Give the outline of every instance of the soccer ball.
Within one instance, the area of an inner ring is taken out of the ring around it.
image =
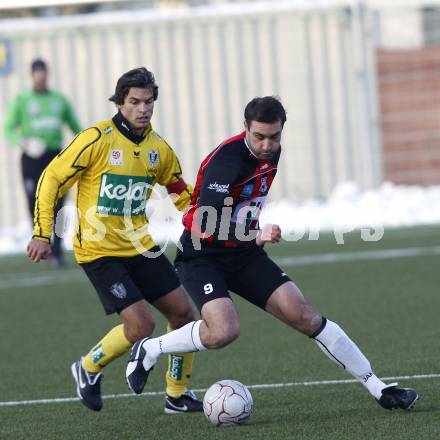
[[[238,425],[242,424],[251,416],[253,407],[253,399],[247,387],[238,381],[232,380],[222,380],[213,384],[206,392],[203,401],[203,406],[205,415],[210,422],[217,426],[225,426]]]

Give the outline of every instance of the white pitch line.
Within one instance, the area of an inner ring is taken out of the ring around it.
[[[297,382],[263,384],[245,385],[250,389],[271,389],[280,388],[301,387],[327,385],[337,385],[357,383],[359,382],[354,379],[347,379],[343,380],[324,380]],[[58,398],[16,401],[0,401],[0,407],[10,407],[30,405],[41,404],[50,404],[67,403],[79,401],[79,397],[69,397],[65,398]],[[435,373],[433,374],[411,375],[386,377],[380,378],[384,381],[435,379],[440,378],[440,373]],[[162,396],[166,393],[162,391],[155,391],[153,392],[145,392],[140,395],[136,395],[132,393],[126,393],[106,395],[102,396],[103,399],[132,398]],[[200,389],[193,389],[194,392],[205,392],[207,388],[202,388]]]
[[[274,258],[274,259],[278,265],[291,267],[296,266],[304,266],[318,264],[324,264],[351,261],[391,259],[414,257],[434,255],[440,255],[440,246],[428,246],[424,247],[418,247],[376,250],[333,253],[285,257]]]
[[[310,255],[304,255],[274,258],[274,261],[281,266],[292,267],[334,263],[349,261],[350,262],[355,261],[374,260],[403,258],[436,255],[440,255],[440,246],[427,246],[425,247],[420,247],[389,249],[333,253]],[[81,271],[72,269],[67,271],[51,272],[46,271],[39,274],[30,272],[13,274],[17,278],[13,279],[11,275],[5,275],[6,279],[0,280],[0,290],[5,289],[10,289],[16,287],[27,287],[49,285],[63,284],[67,281],[71,280],[87,282],[87,277]]]
[[[87,277],[81,271],[75,270],[68,270],[70,271],[54,272],[44,272],[39,274],[25,273],[15,273],[15,280],[11,277],[0,280],[0,290],[9,289],[16,287],[29,287],[49,285],[65,284],[68,281],[87,281]]]
[[[50,270],[35,271],[19,272],[21,271],[15,272],[2,273],[2,280],[14,280],[18,278],[26,278],[38,276],[48,276],[59,277],[70,276],[74,274],[79,274],[82,272],[77,269],[65,269],[61,270],[53,269],[48,269]]]

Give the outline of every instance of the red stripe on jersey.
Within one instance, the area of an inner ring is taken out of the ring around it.
[[[203,175],[204,170],[209,163],[212,158],[226,145],[238,140],[245,138],[245,131],[239,134],[228,139],[223,142],[211,153],[203,160],[201,164],[197,175],[195,187],[192,196],[191,200],[191,204],[187,210],[184,214],[182,220],[184,226],[187,231],[191,231],[192,227],[194,214],[197,208],[197,200],[199,196]]]
[[[228,248],[237,248],[238,246],[238,244],[234,242],[230,241],[226,241],[225,243],[224,241],[224,246]]]
[[[214,155],[218,153],[224,146],[237,140],[244,139],[245,137],[245,132],[243,132],[226,140],[217,147],[213,152],[208,155],[202,163],[200,167],[199,173],[206,168],[206,167]]]
[[[182,178],[177,181],[177,182],[167,185],[166,186],[167,192],[170,194],[174,193],[175,194],[180,194],[186,189],[187,185],[185,181]]]
[[[268,168],[263,171],[256,172],[250,176],[249,176],[244,180],[238,183],[237,185],[243,185],[247,182],[259,176],[263,176],[266,174],[270,175],[270,174],[273,170],[277,170],[277,167],[273,166],[270,166],[270,168]],[[273,179],[272,177],[271,182]]]

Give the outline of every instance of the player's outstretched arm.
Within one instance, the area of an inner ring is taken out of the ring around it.
[[[9,144],[19,146],[23,140],[23,138],[20,126],[21,124],[21,116],[22,112],[21,110],[22,106],[20,96],[17,96],[10,104],[7,110],[4,120],[4,135],[6,139]]]
[[[34,225],[33,238],[41,239],[39,241],[50,241],[54,219],[54,208],[59,200],[66,192],[80,177],[89,165],[94,144],[99,140],[101,133],[97,128],[93,127],[82,132],[72,141],[70,145],[54,158],[42,173],[37,186],[34,216]]]
[[[260,229],[257,235],[256,242],[258,246],[262,246],[266,243],[278,243],[281,239],[281,228],[277,225],[271,224],[267,224],[261,229]]]

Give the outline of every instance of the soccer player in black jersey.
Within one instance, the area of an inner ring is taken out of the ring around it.
[[[309,305],[298,287],[269,257],[263,249],[264,244],[280,242],[281,236],[280,226],[269,224],[259,229],[258,217],[276,173],[281,150],[280,141],[287,114],[279,100],[269,96],[252,100],[245,108],[245,131],[223,142],[201,164],[190,206],[183,218],[185,230],[181,238],[181,249],[177,254],[176,265],[181,281],[201,312],[201,320],[192,322],[168,334],[155,338],[144,338],[133,345],[126,373],[127,381],[135,392],[143,391],[149,373],[161,354],[222,348],[239,337],[239,321],[237,312],[228,291],[233,292],[314,340],[325,354],[363,384],[380,405],[387,409],[411,409],[418,398],[417,392],[409,388],[401,388],[394,384],[387,385],[374,374],[368,360],[338,324],[322,316]]]

